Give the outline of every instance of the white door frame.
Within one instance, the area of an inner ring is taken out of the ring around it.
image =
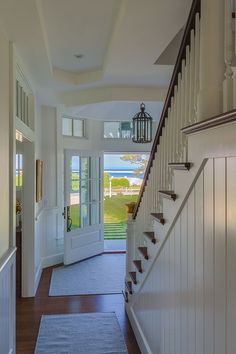
[[[23,207],[22,230],[22,297],[30,297],[35,295],[35,227],[35,146],[34,142],[28,141],[24,141],[23,146],[23,199]]]
[[[9,228],[10,234],[10,246],[16,246],[16,165],[15,161],[16,151],[16,128],[26,140],[24,143],[24,179],[23,183],[27,184],[27,192],[23,190],[23,201],[25,210],[27,210],[27,215],[23,215],[22,244],[22,297],[33,297],[35,294],[35,277],[34,273],[35,269],[34,259],[35,260],[34,251],[35,229],[35,136],[34,132],[16,117],[16,72],[17,62],[15,50],[13,43],[10,43],[10,66],[9,71],[10,81],[10,85],[9,89],[10,93],[9,111],[10,131],[10,203],[9,202],[10,222]]]

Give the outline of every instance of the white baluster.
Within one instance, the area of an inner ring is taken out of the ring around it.
[[[194,121],[194,92],[195,72],[195,39],[194,30],[192,30],[191,33],[190,55],[190,84],[189,103],[189,107],[188,120],[187,124],[189,125],[193,123]]]
[[[225,19],[224,46],[224,57],[226,69],[225,72],[225,79],[223,83],[223,109],[225,112],[232,109],[233,107],[233,82],[232,78],[233,76],[233,72],[231,67],[233,58],[233,37],[232,14],[232,7],[231,0],[226,0],[224,1],[225,5]]]
[[[196,14],[195,34],[195,58],[194,62],[195,66],[194,85],[194,107],[195,115],[194,122],[197,122],[199,114],[198,113],[198,103],[199,87],[199,83],[200,63],[200,25],[199,14]]]

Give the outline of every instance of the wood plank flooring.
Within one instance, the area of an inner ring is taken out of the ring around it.
[[[122,331],[124,335],[129,354],[141,354],[128,319],[125,312],[123,294],[101,295],[73,296],[57,297],[49,297],[48,294],[52,269],[52,267],[44,270],[42,276],[39,288],[35,298],[29,298],[25,299],[21,298],[17,298],[17,327],[16,336],[17,354],[33,354],[38,333],[41,315],[44,314],[62,314],[75,313],[98,312],[115,312],[117,316]]]

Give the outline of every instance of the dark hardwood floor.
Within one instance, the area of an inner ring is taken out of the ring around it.
[[[52,267],[44,270],[42,276],[39,288],[35,298],[30,298],[26,299],[20,298],[17,299],[17,316],[16,320],[17,324],[16,338],[17,354],[33,354],[38,333],[41,316],[43,314],[60,314],[75,313],[98,312],[115,312],[117,316],[122,331],[124,335],[129,354],[141,354],[128,319],[125,312],[123,294],[103,295],[71,296],[59,297],[49,297],[48,294],[51,275],[52,271]]]

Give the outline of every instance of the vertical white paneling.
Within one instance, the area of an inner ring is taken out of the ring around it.
[[[226,252],[227,261],[226,265],[227,269],[227,323],[227,354],[234,354],[236,346],[236,283],[235,279],[236,259],[236,158],[228,158],[227,163],[227,254]]]
[[[180,212],[169,233],[162,249],[154,262],[152,269],[139,293],[135,296],[134,311],[142,314],[139,318],[139,324],[146,336],[153,354],[235,354],[236,342],[236,283],[235,279],[236,257],[236,158],[223,158],[209,159],[181,208]]]
[[[175,231],[175,294],[174,292],[175,298],[175,323],[174,321],[175,329],[175,352],[173,353],[180,354],[181,354],[181,323],[180,319],[181,311],[181,238],[180,223],[180,219],[176,222]]]
[[[13,248],[8,250],[6,254],[0,260],[0,354],[6,354],[10,353],[15,354],[15,250],[17,250]]]
[[[188,260],[187,253],[188,249],[187,226],[187,204],[183,210],[181,214],[181,270],[181,326],[180,324],[181,330],[181,354],[188,354],[187,348],[188,330],[188,311],[187,313],[188,307]]]
[[[170,243],[169,249],[170,255],[169,262],[170,266],[169,271],[170,283],[169,287],[170,299],[169,313],[169,317],[170,325],[169,323],[170,330],[169,334],[170,348],[170,354],[174,353],[175,351],[175,271],[176,267],[175,260],[175,230],[173,230],[172,233],[172,237],[169,238],[169,245]]]
[[[195,354],[195,193],[194,189],[189,197],[187,207],[188,205],[188,228],[187,232],[188,242],[188,247],[187,251],[188,257],[188,300],[187,299],[188,305],[188,353]]]
[[[196,279],[196,353],[204,353],[204,257],[204,229],[203,225],[204,215],[204,203],[203,205],[204,185],[203,174],[201,174],[195,186],[195,229],[196,233],[195,248],[196,259],[195,257]]]
[[[225,326],[226,296],[226,292],[225,261],[226,240],[225,236],[226,226],[226,182],[225,175],[226,171],[224,158],[217,158],[215,162],[214,204],[215,216],[214,220],[215,224],[214,226],[215,240],[214,254],[215,274],[214,273],[215,280],[214,284],[215,288],[214,319],[215,327],[215,354],[222,354],[225,350]]]
[[[165,257],[166,261],[165,268],[166,273],[165,280],[165,293],[168,294],[165,301],[166,301],[166,312],[165,331],[165,354],[171,354],[170,349],[170,338],[171,334],[170,329],[170,309],[171,311],[170,304],[171,293],[170,284],[170,271],[171,273],[170,266],[170,239],[168,239],[165,246],[165,253],[166,251]]]
[[[214,221],[214,214],[213,203],[214,199],[213,190],[213,178],[214,168],[213,167],[214,161],[210,159],[204,170],[204,294],[205,316],[204,320],[205,324],[204,349],[207,354],[214,354],[214,227],[213,229]]]

